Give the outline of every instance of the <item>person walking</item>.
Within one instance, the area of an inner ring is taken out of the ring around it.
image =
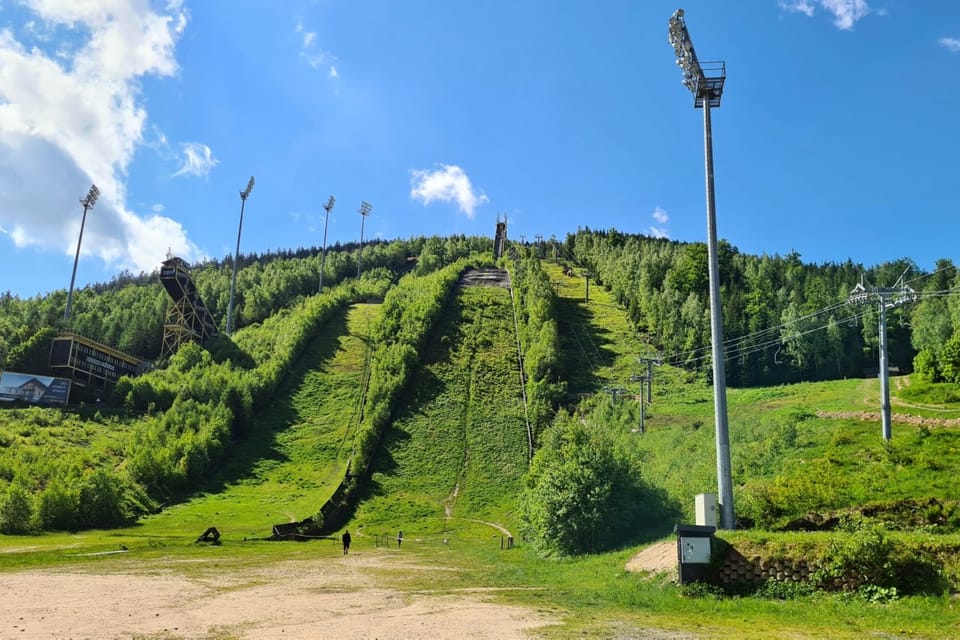
[[[403,540],[403,534],[402,530],[400,530],[397,535],[398,549],[401,545]]]
[[[351,536],[349,532],[350,531],[346,531],[342,534],[343,554],[347,556],[351,542]]]

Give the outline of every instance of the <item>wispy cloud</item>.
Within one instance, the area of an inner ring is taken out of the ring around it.
[[[856,22],[873,12],[866,0],[778,0],[778,4],[782,9],[792,12],[801,13],[809,17],[814,15],[818,7],[833,15],[835,26],[842,30],[852,30]],[[882,16],[886,11],[878,11]]]
[[[960,52],[960,39],[956,38],[948,37],[943,37],[938,40],[938,43],[949,51],[954,52]]]
[[[27,14],[20,23],[8,23],[0,32],[0,168],[0,193],[4,193],[4,206],[0,212],[0,222],[17,248],[31,247],[73,255],[78,227],[77,200],[95,182],[101,193],[94,215],[88,217],[83,252],[96,255],[115,267],[151,272],[164,257],[168,245],[189,261],[202,255],[178,222],[154,212],[139,216],[126,205],[126,171],[138,147],[145,144],[147,109],[141,98],[142,79],[147,76],[169,77],[176,73],[175,45],[187,25],[188,15],[179,0],[170,0],[164,4],[130,0],[112,0],[107,9],[105,3],[51,0],[22,4]]]
[[[173,175],[178,176],[182,175],[205,176],[220,162],[213,157],[211,148],[207,145],[195,142],[189,142],[187,143],[181,143],[181,165],[179,170]]]
[[[665,227],[669,222],[669,216],[666,210],[663,209],[658,205],[650,215],[659,226],[655,226],[651,225],[648,229],[649,234],[653,237],[658,238],[669,238],[669,230]]]
[[[434,201],[454,202],[460,211],[472,219],[478,206],[489,201],[488,197],[481,191],[475,190],[468,176],[459,166],[453,165],[438,164],[433,171],[425,170],[411,170],[411,187],[410,196],[413,200],[422,202],[427,205]]]
[[[328,77],[334,79],[339,78],[339,74],[334,65],[338,61],[337,57],[330,52],[317,46],[317,33],[309,30],[303,25],[302,21],[298,21],[295,27],[295,32],[301,36],[301,44],[300,55],[306,62],[310,66],[315,69],[321,69],[326,68]]]

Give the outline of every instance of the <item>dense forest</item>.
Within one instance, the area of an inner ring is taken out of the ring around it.
[[[908,258],[868,267],[852,263],[803,264],[798,254],[752,256],[741,253],[727,242],[719,242],[718,255],[723,325],[728,382],[735,386],[762,386],[782,383],[877,375],[879,356],[879,304],[855,305],[848,302],[851,293],[861,281],[868,288],[915,290],[915,302],[887,310],[887,333],[890,365],[905,374],[915,369],[930,381],[960,381],[960,279],[951,260],[939,260],[933,273],[924,273]],[[647,334],[667,362],[707,373],[709,368],[710,346],[708,251],[704,243],[686,243],[609,231],[580,230],[567,236],[562,253],[608,289],[627,310],[638,331]]]

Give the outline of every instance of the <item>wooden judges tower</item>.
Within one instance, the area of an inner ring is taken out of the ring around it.
[[[173,301],[165,320],[161,359],[175,353],[184,342],[191,341],[202,343],[218,333],[215,322],[201,299],[191,276],[187,263],[179,257],[170,257],[161,264],[160,281],[171,297]]]

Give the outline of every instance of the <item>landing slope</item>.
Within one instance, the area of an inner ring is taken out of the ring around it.
[[[192,521],[198,533],[212,524],[225,534],[233,533],[261,537],[269,534],[273,524],[302,519],[314,514],[341,481],[347,469],[357,424],[360,395],[363,388],[368,347],[368,333],[379,304],[354,304],[338,312],[311,342],[279,388],[272,403],[257,416],[255,431],[239,444],[230,462],[217,474],[220,485],[208,487],[213,494],[173,507],[143,522],[150,529],[182,529]]]
[[[517,371],[516,341],[509,290],[500,287],[468,286],[459,288],[428,345],[421,368],[408,392],[406,405],[385,436],[371,480],[369,494],[358,507],[352,528],[361,528],[373,533],[403,528],[406,534],[437,532],[466,521],[481,520],[509,528],[522,476],[527,466],[527,437]]]

